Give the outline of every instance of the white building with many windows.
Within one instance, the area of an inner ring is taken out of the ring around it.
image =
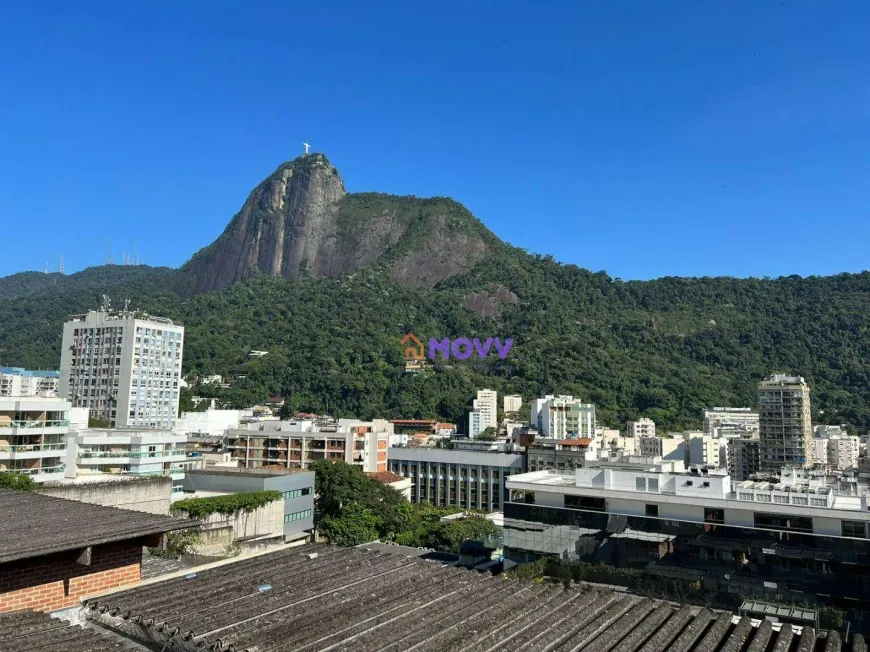
[[[68,401],[57,398],[41,397],[0,397],[0,472],[7,471],[25,474],[37,482],[57,481],[63,479],[66,449],[66,437],[69,430],[69,420],[70,405]]]
[[[1,367],[0,372],[0,396],[10,397],[15,396],[33,396],[56,397],[59,383],[60,371],[34,371],[16,367]]]
[[[186,466],[186,436],[167,431],[124,429],[94,429],[71,431],[67,437],[65,478],[72,479],[85,475],[106,474],[161,475],[173,477],[173,491],[182,491],[182,483]]]
[[[73,407],[86,407],[92,417],[108,420],[111,426],[171,430],[178,412],[184,328],[167,319],[150,316],[140,312],[102,310],[72,317],[64,324],[59,395],[70,400]]]
[[[539,428],[542,437],[555,439],[574,438],[594,438],[596,434],[595,404],[586,404],[581,400],[569,395],[562,395],[558,396],[548,395],[541,399],[536,399],[531,405],[531,424]]]
[[[483,423],[483,429],[490,427],[497,428],[498,424],[497,401],[497,392],[489,389],[484,389],[477,392],[477,397],[473,402],[473,409],[480,412]]]

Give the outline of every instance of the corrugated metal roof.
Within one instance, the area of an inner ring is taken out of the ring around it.
[[[751,650],[793,652],[801,650],[864,651],[863,640],[857,636],[845,648],[836,633],[827,636],[805,626],[800,633],[785,623],[777,630],[770,624],[690,606],[679,607],[614,591],[571,588],[502,578],[426,563],[410,557],[367,549],[312,545],[280,551],[197,572],[195,577],[177,578],[86,600],[89,617],[108,626],[148,633],[159,645],[173,637],[190,650],[219,650],[225,652],[355,651],[478,652],[497,650],[613,652],[747,652]]]
[[[185,520],[111,507],[107,507],[54,497],[31,492],[19,492],[0,489],[0,513],[3,517],[3,524],[0,528],[0,563],[31,558],[44,555],[182,529],[199,525],[196,521]]]
[[[134,642],[125,640],[111,633],[98,629],[75,626],[47,614],[30,611],[18,611],[0,615],[0,652],[126,652],[131,651],[148,652],[146,648]]]

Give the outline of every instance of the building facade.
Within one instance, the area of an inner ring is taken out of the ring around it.
[[[519,412],[522,406],[522,395],[507,395],[503,397],[503,410],[505,414]]]
[[[730,438],[727,444],[727,468],[732,481],[741,481],[748,480],[752,475],[761,472],[761,441],[756,438]]]
[[[173,482],[173,493],[179,493],[184,489],[182,484],[187,463],[186,450],[187,437],[169,431],[114,429],[87,429],[70,432],[67,438],[65,469],[65,478],[72,479],[84,476],[107,474],[129,474],[141,476],[159,475],[172,477]]]
[[[870,518],[866,497],[837,495],[823,483],[784,482],[780,483],[733,482],[727,474],[678,472],[672,464],[652,459],[630,458],[562,474],[544,471],[510,476],[506,483],[512,495],[504,510],[504,549],[506,558],[521,563],[547,555],[637,569],[651,581],[681,584],[708,591],[726,603],[738,596],[760,598],[778,602],[811,602],[851,610],[870,607]]]
[[[412,448],[390,449],[389,470],[393,473],[411,479],[411,502],[426,502],[438,506],[457,505],[466,509],[480,509],[490,512],[502,510],[506,494],[505,483],[507,478],[514,474],[523,472],[523,456],[518,454],[468,452],[437,449]]]
[[[562,439],[535,438],[533,442],[526,446],[527,469],[531,471],[548,470],[564,471],[568,472],[586,466],[588,460],[594,460],[598,458],[597,440],[592,438]]]
[[[341,461],[357,466],[365,472],[387,471],[387,454],[390,436],[394,434],[393,424],[387,421],[376,419],[370,422],[351,419],[339,419],[318,418],[293,421],[268,421],[248,424],[248,428],[231,429],[227,431],[226,447],[243,468],[260,468],[276,466],[292,469],[305,469],[313,462],[319,460]]]
[[[733,408],[727,407],[717,407],[704,411],[704,433],[713,437],[731,437],[750,438],[756,436],[759,430],[759,416],[758,412],[748,407]]]
[[[644,457],[659,457],[669,461],[678,461],[685,464],[687,460],[687,443],[683,438],[648,436],[642,436],[638,438],[637,454]]]
[[[24,397],[33,396],[56,397],[58,391],[60,371],[33,371],[15,367],[1,367],[0,372],[0,397]]]
[[[168,320],[138,312],[102,310],[73,316],[64,325],[59,390],[59,396],[69,399],[74,407],[87,407],[92,417],[107,420],[112,427],[128,427],[172,430],[178,412],[184,328]]]
[[[635,421],[629,421],[627,424],[627,436],[636,440],[640,439],[642,437],[656,437],[656,425],[650,418],[642,418]]]
[[[533,407],[537,412],[535,418],[540,428],[541,435],[546,438],[561,439],[594,438],[596,430],[595,405],[587,404],[571,396],[554,396],[548,395],[540,402],[536,402]]]
[[[480,412],[483,425],[483,429],[490,427],[497,428],[498,424],[497,399],[497,392],[489,389],[484,389],[477,392],[477,397],[473,402],[473,409]]]
[[[776,374],[759,383],[758,388],[759,416],[759,428],[761,444],[761,460],[762,470],[775,473],[785,466],[795,466],[806,467],[812,465],[812,432],[810,407],[810,389],[802,377]]]
[[[483,416],[479,410],[471,410],[468,415],[468,437],[472,439],[478,436],[485,428]]]
[[[827,445],[827,464],[831,469],[838,470],[848,470],[857,468],[860,446],[860,439],[856,436],[833,436],[825,440]]]
[[[28,475],[36,482],[60,481],[64,476],[70,406],[69,402],[61,398],[33,397],[0,397],[0,471],[10,471]]]
[[[227,494],[274,490],[280,491],[283,496],[284,523],[283,528],[285,541],[296,540],[302,538],[313,529],[314,491],[314,471],[228,468],[213,468],[192,470],[185,475],[183,484],[185,492],[199,492],[215,494]]]

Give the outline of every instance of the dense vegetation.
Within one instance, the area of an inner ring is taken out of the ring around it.
[[[15,472],[0,472],[0,488],[15,491],[34,491],[36,487],[35,481],[28,475]]]
[[[283,499],[282,492],[275,490],[258,491],[239,493],[209,497],[181,499],[170,506],[172,511],[186,514],[189,518],[201,520],[215,513],[229,515],[237,511],[248,513],[252,512],[272,502]]]
[[[458,552],[459,544],[468,539],[482,539],[496,534],[498,530],[491,522],[481,516],[472,516],[463,519],[441,523],[441,517],[463,511],[458,507],[435,507],[428,504],[411,505],[396,490],[365,475],[359,468],[340,462],[317,461],[310,467],[315,473],[315,503],[314,518],[318,533],[330,542],[345,545],[358,545],[378,539],[416,547],[425,547],[448,552]]]
[[[134,307],[182,321],[186,325],[184,368],[186,374],[220,374],[232,380],[233,388],[201,387],[195,393],[218,398],[226,406],[247,407],[277,393],[287,398],[286,412],[327,410],[340,417],[435,418],[462,424],[477,388],[486,387],[531,398],[549,393],[568,393],[596,403],[599,421],[612,427],[645,415],[672,430],[698,427],[703,409],[717,405],[754,406],[758,379],[776,371],[804,375],[813,389],[814,420],[870,428],[870,273],[826,277],[763,279],[703,278],[664,278],[647,282],[625,282],[490,241],[488,255],[467,274],[443,281],[433,289],[413,290],[390,281],[390,266],[379,262],[338,278],[308,278],[292,281],[259,276],[221,291],[185,298],[172,291],[179,285],[171,270],[118,266],[94,268],[66,277],[26,274],[0,279],[0,365],[58,368],[62,323],[66,315],[98,307],[101,293],[109,294],[118,306],[128,297]],[[409,330],[421,337],[512,337],[510,356],[436,363],[426,374],[405,374],[400,339]],[[517,304],[502,303],[498,317],[482,317],[465,306],[471,293],[492,295],[506,287],[518,296]],[[247,359],[250,349],[269,350],[264,358]],[[377,204],[378,194],[357,199]],[[371,205],[346,209],[373,211]]]

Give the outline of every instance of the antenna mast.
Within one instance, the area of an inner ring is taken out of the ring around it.
[[[61,253],[59,260],[58,273],[62,275],[65,274],[64,267],[64,259],[62,254]]]
[[[112,263],[111,250],[111,239],[109,238],[108,240],[106,253],[105,264],[107,265],[111,265]]]

